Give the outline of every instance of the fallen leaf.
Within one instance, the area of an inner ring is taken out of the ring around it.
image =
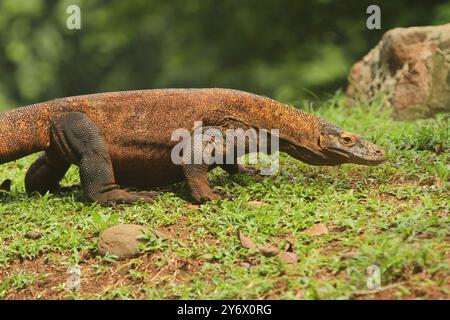
[[[279,253],[279,249],[273,246],[259,246],[258,249],[264,256],[269,257],[275,256]]]
[[[281,259],[285,262],[290,264],[294,264],[298,262],[298,257],[295,253],[291,252],[289,252],[283,251],[285,252],[281,252]]]
[[[298,257],[293,251],[292,253],[293,248],[291,243],[289,242],[286,244],[285,249],[287,251],[281,251],[277,247],[272,245],[264,246],[257,246],[250,238],[245,236],[240,230],[238,234],[241,243],[245,248],[252,249],[257,249],[263,256],[268,257],[273,257],[279,255],[281,259],[285,262],[290,264],[294,264],[298,262]]]
[[[189,209],[196,209],[200,208],[200,205],[194,204],[188,204],[186,207]]]
[[[292,243],[288,241],[285,246],[284,250],[287,252],[293,252],[293,247]]]
[[[260,201],[252,200],[253,201],[248,201],[248,205],[253,206],[259,207],[267,205],[266,203]]]
[[[239,265],[242,267],[248,269],[251,267],[251,264],[247,262],[243,262]]]
[[[307,230],[306,233],[311,236],[317,236],[325,234],[328,234],[328,229],[326,225],[322,223],[318,223],[320,224],[317,224]]]
[[[249,249],[253,249],[257,247],[250,238],[246,237],[240,230],[239,232],[239,239],[241,243],[244,247]]]

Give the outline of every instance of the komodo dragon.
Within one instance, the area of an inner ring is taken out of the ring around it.
[[[383,162],[385,158],[383,150],[359,136],[344,131],[327,121],[265,97],[236,90],[215,89],[162,89],[103,93],[62,98],[10,110],[0,114],[0,164],[15,160],[39,151],[44,151],[30,167],[25,176],[25,186],[28,193],[42,193],[58,191],[60,182],[72,163],[79,166],[81,187],[86,198],[103,206],[152,200],[152,193],[145,191],[127,191],[118,186],[139,188],[143,190],[150,187],[161,186],[185,180],[195,202],[205,202],[221,196],[208,186],[207,173],[215,165],[201,164],[174,164],[171,160],[171,150],[178,141],[172,141],[171,136],[174,129],[183,128],[193,131],[194,121],[202,121],[203,127],[230,128],[279,129],[279,150],[299,160],[312,165],[335,165],[346,163],[373,165]],[[250,172],[245,166],[238,164],[221,164],[222,168],[229,173]]]

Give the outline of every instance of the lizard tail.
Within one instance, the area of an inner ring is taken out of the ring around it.
[[[24,107],[12,109],[8,111],[0,113],[0,164],[15,160],[23,157],[38,151],[44,150],[49,145],[49,108],[45,105],[41,104],[37,104]]]

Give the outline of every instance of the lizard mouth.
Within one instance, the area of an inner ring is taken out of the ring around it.
[[[352,159],[352,162],[359,164],[366,165],[378,165],[386,161],[387,159],[384,157],[381,157],[377,158],[362,158]]]
[[[341,149],[335,148],[331,149],[334,154],[338,154],[339,156],[344,158],[344,162],[359,164],[364,165],[377,165],[382,163],[387,160],[385,153],[381,148],[376,147],[376,150],[363,150],[366,152],[354,152],[356,151],[349,152]]]

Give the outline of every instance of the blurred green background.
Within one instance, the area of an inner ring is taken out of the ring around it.
[[[231,87],[266,95],[289,103],[297,103],[302,99],[316,100],[346,87],[346,78],[350,67],[378,42],[384,32],[395,27],[450,23],[450,1],[409,1],[277,0],[188,0],[182,1],[164,0],[136,1],[70,0],[66,1],[48,0],[0,0],[0,109],[39,102],[58,97],[107,91],[169,87]],[[372,3],[381,6],[382,30],[368,30],[366,26],[366,7]],[[81,30],[67,30],[66,25],[66,8],[74,3],[81,8]]]

